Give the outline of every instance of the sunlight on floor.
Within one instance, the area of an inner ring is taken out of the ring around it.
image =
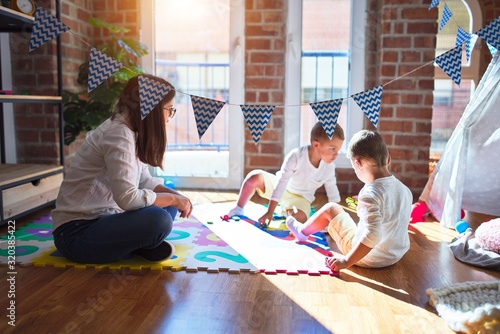
[[[420,223],[411,224],[409,228],[409,233],[415,233],[415,230],[427,236],[430,241],[441,242],[451,242],[451,240],[459,234],[456,231],[446,227],[441,226],[438,222],[418,222]]]
[[[436,315],[421,308],[405,302],[357,282],[347,282],[339,278],[324,275],[315,277],[310,276],[304,277],[281,275],[263,275],[305,312],[312,316],[328,330],[337,333],[348,333],[407,332],[411,333],[420,332],[433,333],[437,331],[448,332],[441,319]],[[348,270],[342,274],[354,277],[358,280],[364,282],[368,285],[376,285],[393,291],[404,296],[408,295],[405,291],[394,289],[378,282],[361,276]],[[375,320],[385,317],[398,320],[385,323]]]

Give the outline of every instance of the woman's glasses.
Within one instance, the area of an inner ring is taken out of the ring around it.
[[[174,107],[170,107],[165,109],[168,110],[169,114],[169,116],[167,117],[172,118],[175,116],[176,112],[176,108]]]

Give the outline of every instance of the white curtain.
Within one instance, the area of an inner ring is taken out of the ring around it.
[[[486,214],[500,216],[500,69],[499,52],[492,60],[471,100],[464,111],[463,115],[446,146],[442,156],[423,192],[420,199],[426,202],[434,217],[440,221],[441,225],[452,228],[460,218],[460,209]]]

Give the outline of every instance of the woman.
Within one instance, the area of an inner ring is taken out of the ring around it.
[[[147,78],[172,89],[145,118],[141,120],[138,76],[131,78],[117,99],[112,116],[93,131],[88,133],[84,142],[76,153],[67,171],[56,201],[56,206],[52,213],[54,242],[59,252],[71,261],[83,263],[103,263],[115,261],[130,254],[140,256],[151,261],[160,261],[170,258],[174,251],[174,247],[164,239],[171,231],[174,219],[179,211],[181,217],[189,217],[193,206],[188,198],[164,186],[162,179],[151,177],[147,165],[162,167],[163,156],[166,148],[166,124],[176,111],[173,105],[175,90],[171,84],[160,78],[143,74]]]

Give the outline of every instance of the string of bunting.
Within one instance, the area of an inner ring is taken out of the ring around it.
[[[330,138],[332,138],[343,101],[348,98],[353,98],[373,125],[378,127],[383,87],[410,74],[423,67],[435,62],[456,84],[460,86],[461,76],[461,58],[464,42],[468,61],[478,37],[482,38],[486,42],[493,57],[500,48],[500,16],[472,35],[460,27],[458,27],[455,47],[436,57],[431,61],[407,73],[384,84],[374,87],[344,98],[308,103]],[[30,52],[36,49],[45,43],[71,29],[61,22],[48,11],[38,5],[35,16],[29,47]],[[88,93],[124,66],[116,60],[93,47],[84,41],[91,48],[90,52]],[[182,94],[190,95],[200,140],[225,104],[232,105],[226,102],[184,93]],[[270,105],[247,105],[240,105],[248,128],[256,145],[259,142],[276,106]],[[139,88],[141,117],[143,120],[171,89],[140,75],[139,80]],[[439,30],[443,28],[454,15],[445,2]],[[440,0],[432,0],[429,10],[440,4]]]

